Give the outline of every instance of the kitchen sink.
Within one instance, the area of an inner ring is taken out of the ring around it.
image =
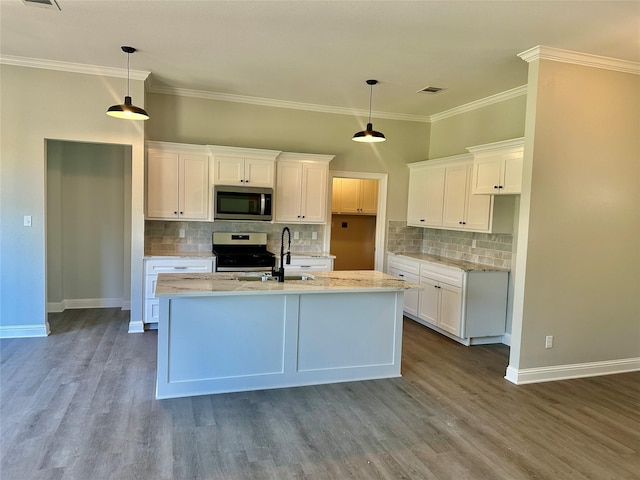
[[[272,276],[271,274],[240,274],[236,277],[238,281],[277,281],[277,278]],[[290,275],[285,275],[284,280],[287,281],[300,281],[313,280],[316,278],[311,275],[305,274],[292,274]]]

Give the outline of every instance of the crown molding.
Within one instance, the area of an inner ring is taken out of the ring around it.
[[[116,77],[121,78],[127,78],[127,69],[75,63],[25,57],[6,55],[0,55],[0,64],[4,64],[24,67],[45,69],[92,75]],[[151,72],[136,70],[130,70],[130,79],[145,81]]]
[[[447,118],[471,111],[487,106],[498,103],[524,95],[527,93],[527,85],[523,85],[512,89],[477,100],[439,113],[430,116],[429,119],[431,123]]]
[[[249,104],[262,106],[300,110],[317,112],[367,117],[369,114],[369,110],[361,110],[342,107],[321,105],[264,98],[232,94],[180,88],[161,85],[154,83],[153,76],[147,86],[147,91],[151,93],[156,93],[213,100]],[[428,123],[429,120],[427,116],[371,111],[372,118],[386,119],[407,121]]]
[[[574,64],[591,67],[612,70],[627,73],[640,74],[640,63],[619,59],[577,52],[542,46],[537,46],[518,54],[518,57],[529,63],[536,60],[542,59]]]

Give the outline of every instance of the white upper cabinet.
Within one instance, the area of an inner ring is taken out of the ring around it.
[[[274,187],[275,179],[275,159],[281,153],[278,151],[218,146],[207,146],[213,158],[213,166],[212,183],[216,185],[222,185],[264,187]]]
[[[334,156],[308,154],[282,153],[279,157],[277,163],[277,185],[275,191],[275,222],[282,223],[326,223],[327,219],[328,187],[328,177],[329,163]]]
[[[407,212],[407,224],[412,226],[491,233],[511,233],[513,226],[513,202],[494,202],[493,196],[472,195],[472,186],[473,167],[471,155],[467,154],[410,164],[410,173]]]
[[[146,218],[150,219],[181,220],[207,220],[208,216],[209,194],[209,158],[205,149],[187,145],[156,142],[148,142],[146,169]]]
[[[349,178],[336,178],[333,179],[332,202],[332,213],[341,214],[375,215],[377,212],[378,188],[378,181],[371,179]]]
[[[516,139],[471,147],[466,149],[473,154],[473,171],[472,194],[489,194],[493,195],[508,194],[521,194],[524,142],[524,138]]]

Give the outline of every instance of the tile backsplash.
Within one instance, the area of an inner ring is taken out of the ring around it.
[[[388,250],[395,253],[421,253],[468,261],[484,265],[497,266],[507,268],[511,268],[513,241],[513,236],[508,234],[490,234],[412,227],[408,227],[404,221],[390,221],[388,231]],[[476,240],[476,248],[472,247],[472,240]]]
[[[280,246],[281,233],[284,226],[288,226],[292,233],[292,250],[308,252],[323,252],[324,225],[280,224],[273,224],[265,222],[201,222],[157,221],[146,220],[145,225],[145,252],[181,253],[204,252],[211,252],[212,246],[212,235],[213,231],[222,232],[258,232],[267,234],[267,249],[275,253],[279,252]],[[299,232],[299,239],[295,240],[293,236],[294,232]],[[313,232],[317,233],[317,240],[312,240]],[[184,230],[184,237],[180,238],[180,230]]]

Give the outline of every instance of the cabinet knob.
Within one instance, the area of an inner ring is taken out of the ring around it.
[[[497,188],[501,189],[504,187],[501,185]]]
[[[183,214],[182,210],[180,213],[179,211],[180,215],[184,215]]]
[[[176,211],[174,211],[174,215],[177,215],[179,213]]]
[[[304,214],[303,216],[302,214],[302,218],[305,218]]]
[[[249,180],[245,180],[244,179],[245,183],[249,183]]]
[[[493,185],[495,186],[492,188],[496,189],[501,188],[497,185]]]

